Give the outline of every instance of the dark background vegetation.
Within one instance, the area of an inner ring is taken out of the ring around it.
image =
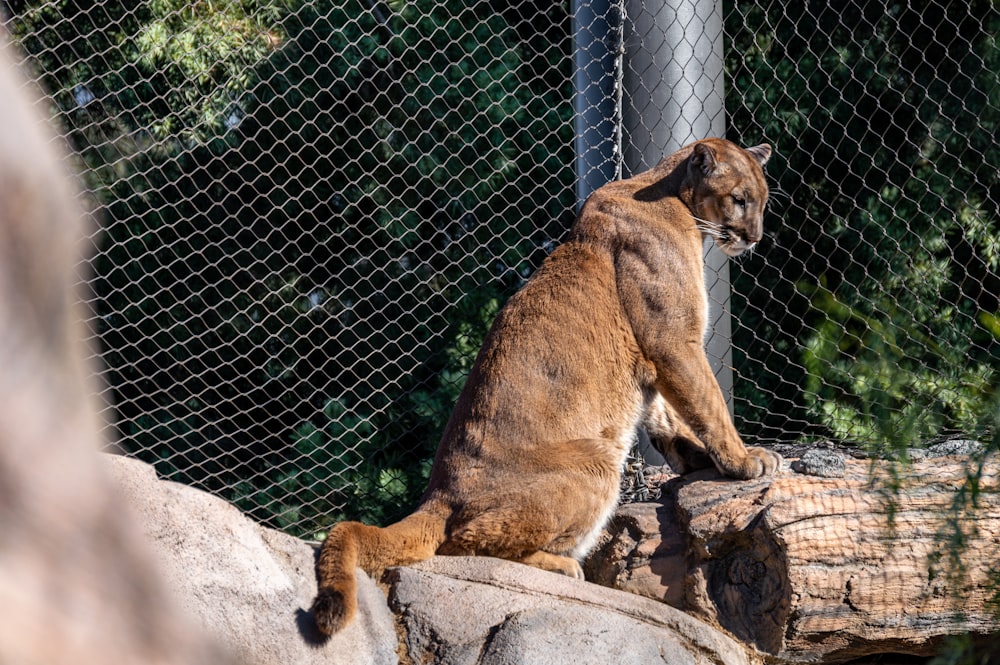
[[[154,463],[164,476],[222,493],[264,522],[308,535],[345,516],[383,522],[409,509],[424,486],[436,442],[491,317],[570,225],[574,208],[569,20],[565,10],[478,5],[455,12],[440,2],[264,2],[28,3],[12,7],[8,26],[26,50],[85,164],[85,179],[100,207],[103,230],[93,264],[97,319],[118,440],[127,451]]]
[[[777,145],[777,158],[769,167],[777,191],[772,204],[772,237],[759,256],[738,265],[736,359],[739,413],[747,433],[783,438],[791,431],[883,448],[917,445],[935,436],[980,430],[991,403],[997,363],[998,249],[997,223],[1000,100],[997,8],[990,2],[858,2],[810,2],[792,11],[778,4],[736,2],[727,15],[727,104],[732,132],[750,143],[763,136]]]

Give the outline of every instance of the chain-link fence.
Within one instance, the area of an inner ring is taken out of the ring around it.
[[[92,260],[93,326],[102,348],[109,432],[127,452],[155,463],[161,475],[216,491],[265,522],[308,536],[345,517],[384,522],[410,510],[423,488],[439,435],[491,318],[571,225],[581,197],[601,182],[651,166],[662,152],[701,135],[723,133],[744,146],[769,141],[777,150],[768,167],[772,191],[766,239],[751,257],[713,264],[714,360],[748,443],[829,439],[850,445],[900,447],[989,426],[1000,322],[1000,231],[997,227],[1000,15],[992,2],[903,1],[663,3],[650,0],[445,3],[427,0],[153,0],[133,2],[0,1],[5,24],[44,88],[79,160],[100,227]]]

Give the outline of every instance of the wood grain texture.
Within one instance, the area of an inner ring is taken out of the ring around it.
[[[894,474],[867,461],[846,460],[842,477],[819,477],[786,471],[769,478],[737,483],[707,470],[669,481],[659,503],[625,505],[617,512],[601,545],[585,566],[590,580],[659,599],[716,623],[749,645],[781,662],[840,662],[875,653],[931,654],[944,636],[967,632],[986,634],[1000,629],[990,606],[990,571],[1000,564],[1000,463],[988,461],[979,480],[975,509],[963,509],[962,495],[970,490],[968,460],[948,457],[918,461]],[[963,552],[956,560],[948,543],[960,538]]]

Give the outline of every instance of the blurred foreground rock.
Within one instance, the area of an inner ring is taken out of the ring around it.
[[[84,216],[59,143],[41,116],[47,108],[17,70],[0,33],[0,219],[0,663],[15,665],[157,665],[229,662],[179,610],[128,510],[121,502],[98,459],[100,421],[86,340],[77,268],[83,256]]]
[[[779,661],[836,663],[878,653],[925,655],[935,654],[945,636],[966,633],[985,635],[1000,629],[989,603],[991,568],[997,565],[1000,548],[1000,465],[994,458],[982,469],[975,510],[956,510],[970,470],[966,456],[918,460],[894,477],[885,466],[872,475],[872,462],[845,458],[837,465],[811,463],[791,467],[815,471],[813,475],[785,471],[773,478],[736,483],[707,470],[669,481],[657,503],[628,504],[619,509],[597,550],[584,567],[589,580],[663,601],[707,620]],[[949,536],[962,534],[961,567],[950,566]]]

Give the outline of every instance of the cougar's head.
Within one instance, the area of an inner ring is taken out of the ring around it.
[[[719,248],[729,256],[734,257],[754,248],[764,235],[762,218],[768,195],[768,188],[762,168],[771,156],[771,146],[763,144],[747,149],[743,149],[728,141],[720,139],[708,139],[695,143],[687,164],[687,171],[682,189],[682,198],[688,206],[703,235],[712,237]]]

